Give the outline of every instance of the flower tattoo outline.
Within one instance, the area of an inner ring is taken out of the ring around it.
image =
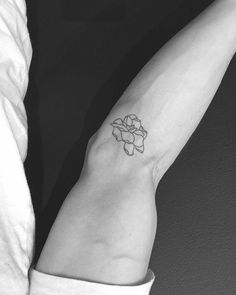
[[[135,148],[138,152],[143,153],[144,151],[144,140],[147,136],[148,132],[145,130],[141,124],[141,120],[134,114],[130,114],[125,116],[126,117],[122,120],[121,118],[115,119],[111,125],[113,128],[112,134],[118,142],[124,142],[123,148],[127,155],[131,156],[134,155]]]

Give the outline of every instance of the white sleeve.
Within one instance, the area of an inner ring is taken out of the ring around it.
[[[23,102],[26,92],[28,84],[28,73],[32,56],[32,48],[27,27],[27,22],[25,2],[20,0],[0,0],[0,98],[1,102],[4,106],[6,115],[21,156],[22,160],[25,159],[27,151],[27,119]]]
[[[28,271],[32,261],[34,242],[35,219],[29,190],[24,171],[23,161],[25,160],[27,152],[27,118],[23,102],[26,92],[28,84],[28,73],[32,56],[32,49],[29,35],[27,27],[26,6],[24,0],[0,0],[0,294],[7,295],[27,295],[29,290]]]
[[[150,291],[155,279],[154,273],[149,268],[146,277],[143,283],[135,286],[113,285],[74,279],[56,276],[40,272],[32,268],[30,271],[30,295],[149,295]]]

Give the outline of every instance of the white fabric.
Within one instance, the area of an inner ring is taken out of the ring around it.
[[[39,272],[34,269],[30,269],[30,274],[31,282],[30,295],[148,295],[149,293],[155,278],[154,273],[149,269],[145,280],[143,284],[135,286],[125,286],[111,285],[86,281],[82,280],[71,279],[49,275]]]
[[[26,27],[25,7],[23,1],[16,1],[0,0],[0,295],[27,295],[29,290],[28,271],[32,260],[35,224],[34,214],[29,190],[24,172],[23,162],[26,156],[27,148],[27,120],[25,110],[22,101],[27,89],[28,81],[28,72],[32,54],[32,50],[28,33]]]
[[[137,286],[118,286],[58,277],[38,272],[31,265],[34,252],[35,218],[30,193],[24,171],[23,163],[27,154],[27,119],[23,102],[28,84],[28,73],[32,57],[32,49],[31,42],[27,27],[26,6],[24,0],[0,0],[0,295],[7,295],[76,295],[80,294],[87,295],[125,294],[148,295],[155,278],[153,272],[149,269],[145,282]]]

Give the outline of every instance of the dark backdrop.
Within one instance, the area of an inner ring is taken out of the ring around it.
[[[138,71],[162,45],[190,20],[206,7],[209,1],[182,0],[113,0],[39,0],[28,0],[28,23],[34,52],[30,72],[30,83],[25,101],[27,110],[29,125],[29,150],[25,166],[37,220],[36,260],[41,250],[50,228],[65,197],[79,176],[88,139],[99,126],[112,106]],[[162,179],[157,191],[158,229],[151,259],[150,266],[157,276],[151,294],[170,295],[174,294],[199,295],[236,294],[236,288],[236,203],[235,199],[236,189],[235,176],[236,172],[236,111],[235,88],[236,63],[234,58],[212,103],[197,129],[177,159]]]

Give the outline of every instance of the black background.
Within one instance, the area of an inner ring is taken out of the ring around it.
[[[32,196],[37,221],[36,244],[36,260],[58,211],[67,194],[80,175],[87,141],[105,118],[110,109],[133,78],[142,67],[163,44],[208,5],[211,1],[179,0],[156,1],[152,0],[49,0],[27,0],[28,23],[33,49],[33,56],[30,72],[30,81],[25,101],[29,126],[29,146],[25,169]],[[154,271],[156,278],[151,294],[211,295],[236,293],[236,159],[236,113],[235,86],[236,63],[233,59],[220,87],[206,114],[192,137],[159,184],[156,195],[158,218],[158,230],[149,267]]]

